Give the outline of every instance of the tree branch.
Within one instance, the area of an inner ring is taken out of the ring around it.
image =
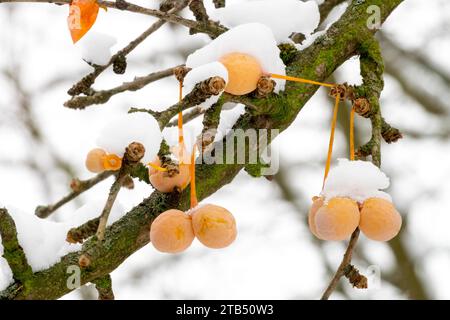
[[[140,112],[144,112],[149,113],[157,119],[161,129],[167,126],[171,119],[180,112],[192,107],[196,106],[200,104],[209,98],[213,95],[218,95],[224,90],[226,82],[222,78],[218,77],[212,77],[201,82],[196,84],[191,92],[185,96],[182,100],[161,112],[157,112],[147,109],[135,108],[131,108],[128,113]]]
[[[191,121],[204,114],[206,112],[201,107],[197,106],[198,107],[195,107],[191,110],[183,114],[183,123],[187,123]],[[177,126],[178,122],[177,120],[173,120],[167,124],[166,127],[172,127]]]
[[[97,232],[96,233],[97,238],[100,242],[104,240],[104,235],[107,222],[110,213],[113,205],[122,186],[124,179],[129,176],[129,173],[133,171],[133,168],[137,166],[140,161],[144,156],[145,152],[145,148],[142,144],[137,142],[133,142],[126,148],[123,159],[122,165],[120,169],[116,179],[112,185],[105,205],[99,219]]]
[[[205,7],[203,3],[203,0],[190,0],[189,3],[189,7],[197,21],[205,23],[208,22],[209,18]]]
[[[55,299],[71,291],[66,285],[67,267],[78,263],[79,257],[87,254],[90,258],[90,266],[81,272],[81,285],[92,281],[111,272],[133,253],[148,243],[150,224],[160,213],[170,208],[184,210],[189,209],[189,190],[185,190],[180,194],[163,194],[156,191],[129,212],[121,219],[106,229],[103,245],[98,246],[94,237],[84,243],[81,250],[62,257],[59,262],[45,270],[35,273],[25,286],[17,290],[14,296],[7,294],[18,284],[13,284],[3,292],[11,299]],[[361,36],[366,35],[367,8],[371,5],[378,5],[383,22],[403,0],[367,0],[353,2],[338,22],[329,29],[324,37],[328,41],[317,41],[297,55],[287,67],[287,73],[290,75],[324,81],[338,66],[357,53],[358,45],[362,42]],[[319,86],[294,83],[288,83],[284,92],[278,95],[272,94],[263,99],[249,98],[247,102],[254,106],[252,110],[241,117],[234,127],[245,130],[251,128],[257,129],[262,128],[269,129],[274,128],[284,131],[294,120],[301,109],[317,90]],[[199,164],[196,171],[197,187],[199,201],[212,194],[225,185],[231,182],[243,167],[243,164]],[[257,147],[246,141],[245,149]],[[182,106],[178,106],[176,112],[181,111]],[[170,122],[170,118],[164,122]]]
[[[319,25],[321,25],[325,20],[328,16],[331,11],[338,5],[348,0],[326,0],[321,4],[319,6],[320,17],[320,21]]]
[[[91,282],[96,285],[95,286],[98,292],[98,300],[113,300],[115,299],[112,287],[112,281],[111,276],[108,274],[104,276],[96,279]]]
[[[154,72],[142,77],[136,77],[133,81],[129,82],[125,82],[121,85],[111,89],[107,90],[103,90],[99,91],[91,90],[90,95],[86,96],[74,96],[69,100],[64,103],[64,106],[74,109],[83,109],[90,105],[97,104],[103,104],[109,101],[110,98],[115,95],[127,91],[136,91],[141,89],[147,85],[151,83],[164,78],[172,75],[175,67],[170,68],[156,72]]]
[[[26,282],[34,274],[28,262],[24,252],[18,241],[16,227],[14,221],[5,208],[0,208],[0,234],[4,252],[3,251],[3,256],[8,263],[12,271],[14,279],[22,283]]]
[[[353,233],[351,237],[347,248],[344,254],[343,259],[331,281],[321,298],[321,300],[327,300],[334,291],[338,284],[341,277],[345,275],[345,270],[351,262],[353,250],[355,248],[360,231],[358,227]]]

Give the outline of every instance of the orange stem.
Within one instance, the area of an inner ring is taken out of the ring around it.
[[[168,171],[167,168],[164,168],[155,164],[150,162],[150,163],[147,164],[156,170],[159,171],[164,172]]]
[[[179,144],[181,144],[184,142],[183,125],[183,116],[182,112],[179,112],[178,115],[178,136]],[[182,99],[182,93],[183,83],[181,80],[179,83],[179,101],[183,100]]]
[[[350,159],[352,162],[355,158],[354,145],[354,115],[355,111],[354,108],[352,108],[350,114],[350,126],[349,124],[350,130],[349,136],[350,142],[349,140],[350,155]]]
[[[191,157],[190,172],[190,207],[191,209],[197,206],[198,205],[198,201],[196,193],[196,188],[195,169],[195,157],[196,145],[194,145],[192,151]]]
[[[336,125],[338,111],[339,107],[340,97],[339,95],[336,95],[335,103],[333,111],[332,123],[331,124],[331,130],[329,144],[328,153],[327,157],[325,170],[323,182],[323,188],[330,169],[333,147],[334,140],[334,136]]]
[[[270,75],[272,78],[283,79],[290,81],[305,83],[318,85],[332,88],[336,85],[335,84],[331,84],[319,82],[307,79],[300,78],[288,76],[281,75],[277,74],[273,74],[271,73]]]

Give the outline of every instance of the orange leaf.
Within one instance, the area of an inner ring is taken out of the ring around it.
[[[67,20],[73,43],[75,43],[83,37],[89,30],[95,22],[99,11],[99,6],[96,0],[72,0],[69,10],[69,15]]]

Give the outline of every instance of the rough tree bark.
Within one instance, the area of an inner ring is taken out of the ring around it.
[[[155,191],[118,221],[106,229],[105,238],[101,246],[94,236],[85,242],[81,250],[62,257],[60,262],[40,272],[23,272],[10,287],[0,293],[0,297],[7,299],[56,299],[71,291],[66,284],[68,266],[78,265],[80,256],[89,258],[89,265],[81,271],[81,285],[100,279],[104,279],[133,253],[149,242],[149,230],[151,222],[162,212],[170,208],[189,209],[189,189],[180,194],[163,194]],[[382,23],[403,0],[354,0],[342,16],[326,33],[305,50],[297,52],[291,48],[289,52],[282,52],[287,63],[287,74],[294,76],[324,81],[343,63],[352,56],[358,54],[362,44],[373,38],[374,30],[369,30],[366,25],[369,15],[367,8],[372,5],[377,5],[380,9]],[[286,90],[278,95],[272,94],[264,98],[248,97],[236,97],[224,94],[223,99],[243,103],[248,106],[247,113],[238,120],[235,127],[244,129],[253,128],[278,129],[282,131],[288,128],[302,108],[318,89],[318,86],[295,83],[286,83]],[[197,192],[199,200],[204,199],[232,181],[245,165],[239,164],[216,164],[212,165],[198,164],[195,177],[199,182]],[[181,24],[207,33],[208,24],[197,25],[181,20]],[[155,15],[170,22],[180,22],[176,15],[159,14]],[[213,35],[223,32],[222,28],[214,24]],[[381,119],[377,116],[376,130],[381,130]],[[131,6],[127,9],[139,11],[136,6]],[[148,14],[156,14],[151,10],[144,11]],[[112,7],[110,2],[102,2]],[[67,1],[56,1],[60,3],[67,3]],[[256,147],[247,144],[247,148]],[[9,259],[16,259],[10,255]]]

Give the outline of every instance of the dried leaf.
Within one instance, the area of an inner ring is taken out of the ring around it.
[[[95,22],[99,11],[99,6],[96,0],[73,0],[70,6],[68,20],[68,25],[71,35],[74,44],[79,40],[88,32]]]

